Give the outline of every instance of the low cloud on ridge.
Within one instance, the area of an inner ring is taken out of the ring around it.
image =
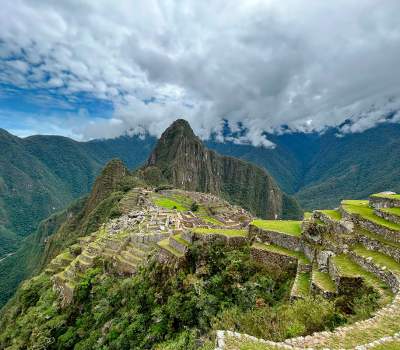
[[[234,7],[230,1],[98,1],[0,0],[0,104],[13,96],[44,106],[44,111],[53,108],[67,111],[69,118],[58,118],[41,114],[36,118],[56,124],[51,130],[63,130],[74,139],[111,138],[126,133],[157,136],[177,118],[186,118],[200,137],[206,139],[213,133],[221,136],[225,119],[233,132],[238,131],[239,123],[245,131],[235,142],[273,148],[262,132],[282,132],[282,124],[294,131],[307,132],[312,130],[321,131],[330,126],[339,126],[346,118],[352,121],[340,129],[340,134],[360,132],[387,121],[385,116],[400,109],[400,65],[400,3],[394,0],[372,1],[340,0],[332,2],[320,1],[238,1]],[[87,100],[104,101],[112,105],[114,112],[101,118],[81,107]],[[396,114],[389,122],[398,122],[400,118]]]

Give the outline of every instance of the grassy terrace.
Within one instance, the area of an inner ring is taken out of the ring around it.
[[[376,240],[380,242],[400,249],[400,244],[390,241],[382,237],[376,235],[356,225],[355,232],[359,234]]]
[[[331,210],[318,210],[318,212],[320,212],[330,217],[335,221],[339,222],[342,218],[342,216],[340,212],[339,211]]]
[[[71,257],[71,256],[69,252],[64,252],[64,253],[57,255],[57,258],[65,259],[73,261],[72,260],[75,258]]]
[[[316,265],[314,269],[313,267],[313,277],[316,284],[318,286],[323,290],[328,291],[335,293],[336,291],[335,285],[330,276],[329,273],[325,273],[318,271]]]
[[[199,233],[204,234],[213,234],[218,233],[230,236],[247,236],[247,231],[241,230],[237,230],[217,229],[209,229],[197,228],[193,228],[195,229],[190,229],[190,231]]]
[[[344,277],[362,277],[367,285],[371,286],[381,294],[387,297],[392,295],[390,290],[386,284],[385,284],[375,276],[368,272],[362,269],[359,265],[352,261],[349,255],[345,254],[342,254],[335,257],[331,258],[331,260],[334,264],[338,270],[339,274]]]
[[[269,245],[267,245],[260,243],[253,243],[253,246],[267,250],[273,252],[285,255],[294,257],[298,259],[300,263],[307,264],[311,264],[310,260],[306,257],[303,253],[294,251],[284,248],[278,246],[273,244]]]
[[[184,255],[169,245],[169,238],[166,239],[161,241],[160,240],[157,244],[164,248],[168,250],[176,256],[179,257],[183,257]]]
[[[289,234],[296,236],[301,236],[302,228],[298,226],[301,225],[303,221],[289,221],[267,220],[256,220],[251,223],[251,224],[257,227],[270,230],[277,231]]]
[[[187,241],[183,240],[180,236],[180,234],[176,234],[178,235],[173,236],[173,239],[178,242],[181,243],[181,244],[189,247],[190,245]]]
[[[368,201],[358,200],[346,200],[342,206],[347,211],[351,213],[355,213],[360,215],[360,217],[376,223],[387,228],[400,231],[400,225],[396,224],[384,219],[377,216],[373,214],[373,209],[368,207]]]
[[[157,206],[161,206],[170,210],[174,207],[176,207],[178,211],[183,211],[188,210],[188,207],[183,206],[181,203],[174,201],[170,199],[164,198],[155,198],[155,200],[154,201]]]
[[[389,198],[396,199],[400,199],[400,195],[399,194],[393,195],[386,195],[378,194],[374,194],[371,196],[376,197]]]
[[[296,288],[296,292],[301,295],[309,295],[310,293],[311,282],[310,279],[310,274],[304,273],[302,273],[298,275],[297,285]]]
[[[367,250],[365,247],[360,244],[356,244],[358,245],[353,246],[352,249],[355,253],[364,257],[370,257],[373,259],[371,263],[378,264],[381,266],[385,266],[389,269],[394,273],[395,273],[400,276],[400,263],[383,254],[379,252]]]
[[[392,213],[392,214],[400,216],[400,208],[396,207],[394,208],[379,208],[380,211],[389,212],[387,213]]]
[[[305,212],[304,215],[304,219],[311,219],[309,218],[313,215],[312,214],[311,212]]]

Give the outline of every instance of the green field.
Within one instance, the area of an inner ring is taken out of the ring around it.
[[[294,257],[298,259],[300,263],[307,264],[311,264],[310,260],[306,257],[303,253],[290,250],[273,244],[267,245],[260,243],[253,243],[253,246],[264,249],[269,251],[278,253]]]
[[[163,207],[171,210],[174,207],[176,207],[178,211],[183,211],[188,210],[188,208],[183,206],[182,204],[172,200],[165,198],[156,198],[154,201],[156,205],[161,206]]]
[[[389,198],[396,199],[400,199],[400,195],[399,194],[393,195],[384,195],[378,194],[374,194],[371,196],[376,197]]]
[[[336,210],[318,210],[318,212],[324,213],[326,215],[330,217],[334,220],[336,221],[340,221],[342,218],[342,216],[340,212]]]
[[[302,221],[289,221],[267,220],[256,220],[251,223],[251,224],[257,227],[270,230],[277,231],[289,234],[296,236],[301,236],[302,228],[298,226],[302,225]]]

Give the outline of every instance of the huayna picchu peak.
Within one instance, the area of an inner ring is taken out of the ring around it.
[[[208,150],[203,143],[195,134],[187,121],[179,119],[166,129],[152,151],[143,169],[154,167],[158,168],[164,177],[173,187],[213,194],[224,198],[244,207],[255,215],[267,219],[298,219],[302,217],[302,210],[294,198],[282,192],[276,183],[267,172],[254,164],[229,156],[222,156],[212,150]]]
[[[353,349],[400,349],[400,196],[391,191],[375,194],[364,200],[343,200],[335,210],[317,210],[304,214],[295,200],[280,190],[270,175],[256,165],[208,150],[184,120],[177,120],[162,135],[145,163],[131,172],[120,159],[114,159],[106,164],[94,183],[91,192],[72,203],[67,209],[42,222],[36,233],[24,242],[14,255],[27,262],[32,279],[24,281],[0,312],[0,349],[85,349],[112,350],[116,349],[193,350]]]

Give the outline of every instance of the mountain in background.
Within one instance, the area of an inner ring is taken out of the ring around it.
[[[261,218],[268,219],[298,219],[302,217],[302,210],[294,198],[281,191],[272,177],[264,170],[254,164],[229,156],[221,156],[216,151],[207,149],[204,144],[194,133],[187,121],[181,119],[176,121],[164,132],[151,153],[143,169],[154,167],[158,168],[167,181],[176,188],[213,194],[224,198],[232,203],[237,204]]]
[[[156,138],[147,138],[143,141],[138,137],[122,137],[110,140],[85,142],[77,142],[67,138],[58,136],[34,136],[26,138],[20,138],[12,135],[0,128],[0,259],[16,250],[22,240],[29,235],[35,232],[40,222],[54,213],[61,211],[72,201],[89,192],[95,180],[105,163],[114,158],[120,157],[130,169],[134,168],[144,162],[156,142]]]

